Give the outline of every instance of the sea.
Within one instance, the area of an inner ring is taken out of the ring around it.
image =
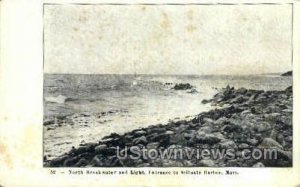
[[[44,122],[59,119],[68,118],[65,123],[44,125],[43,135],[44,155],[48,158],[54,158],[67,152],[73,147],[78,147],[80,144],[90,142],[98,142],[102,138],[112,133],[117,133],[122,134],[131,130],[157,124],[166,124],[170,121],[189,119],[202,112],[210,110],[214,107],[209,104],[201,104],[202,99],[209,99],[221,89],[228,85],[237,88],[243,87],[248,89],[267,90],[282,90],[292,85],[292,77],[282,76],[278,74],[248,75],[144,75],[138,74],[126,75],[98,74],[44,74]],[[181,83],[189,83],[195,88],[191,90],[173,90],[174,85]]]

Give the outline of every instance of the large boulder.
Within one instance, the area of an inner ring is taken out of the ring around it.
[[[271,138],[264,138],[262,142],[259,144],[258,148],[276,148],[283,149],[283,146],[273,139]]]
[[[204,144],[208,144],[212,145],[218,143],[222,140],[222,137],[219,136],[219,134],[208,134],[202,131],[198,131],[198,133],[197,133],[195,138],[198,143]]]
[[[259,123],[256,127],[255,125],[255,130],[257,130],[257,132],[265,132],[271,130],[272,130],[272,129],[271,125],[267,122],[263,122]]]
[[[102,144],[95,147],[95,153],[100,153],[104,151],[107,147],[107,145],[106,144]]]
[[[173,86],[174,90],[186,90],[194,88],[193,87],[191,84],[187,83],[178,83],[180,84],[175,84],[174,88]]]
[[[265,167],[263,163],[259,162],[257,162],[257,163],[252,166],[252,167],[256,168],[260,168]]]
[[[216,166],[214,161],[209,159],[205,159],[201,160],[198,164],[198,166],[205,167],[215,167]]]

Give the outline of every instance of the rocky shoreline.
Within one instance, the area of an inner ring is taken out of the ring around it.
[[[202,103],[218,106],[219,108],[199,114],[191,120],[183,120],[169,123],[164,125],[160,124],[134,130],[121,135],[114,133],[105,137],[96,143],[88,143],[82,144],[77,148],[73,148],[67,153],[57,158],[50,160],[44,159],[44,166],[47,167],[292,167],[292,136],[293,132],[292,123],[292,105],[293,99],[292,86],[282,91],[273,91],[253,90],[242,88],[237,89],[228,86],[209,100],[203,100]],[[200,158],[193,154],[183,158],[156,158],[154,159],[142,157],[136,160],[132,156],[142,155],[141,150],[155,150],[160,151],[176,149],[191,151],[197,149],[206,149],[217,149],[234,150],[234,157],[229,159],[228,157],[213,159],[208,159]],[[271,149],[276,150],[277,155],[277,159],[251,158],[244,159],[241,155],[245,149],[249,150],[260,149],[258,150]],[[118,157],[119,154],[124,155],[126,152],[127,156]]]

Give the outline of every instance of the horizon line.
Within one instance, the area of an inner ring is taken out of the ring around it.
[[[150,74],[142,73],[59,73],[43,72],[43,74],[51,74],[55,75],[56,74],[67,75],[71,74],[69,75],[162,75],[169,76],[173,75],[180,76],[178,75],[187,76],[209,76],[214,75],[231,76],[238,76],[261,75],[270,75],[281,74],[292,71],[293,70],[288,70],[290,71],[278,72],[263,73],[253,74],[165,74],[157,73],[159,74],[148,73]]]

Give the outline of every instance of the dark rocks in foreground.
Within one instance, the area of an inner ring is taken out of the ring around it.
[[[219,93],[215,95],[212,99],[203,101],[203,103],[210,103],[214,105],[223,107],[199,114],[189,121],[184,120],[176,122],[171,122],[165,125],[160,124],[139,129],[134,130],[121,135],[114,133],[105,137],[97,143],[91,143],[83,144],[56,159],[43,161],[46,167],[288,167],[292,166],[292,136],[293,132],[292,123],[292,104],[293,96],[291,87],[281,91],[273,91],[253,90],[242,88],[237,89],[228,86]],[[170,150],[180,148],[183,150],[191,151],[196,148],[200,148],[234,150],[236,157],[229,159],[228,158],[210,159],[198,158],[194,155],[181,159],[171,158],[167,159],[158,158],[154,159],[146,158],[134,159],[129,156],[136,156],[143,148],[148,150],[153,149],[159,151]],[[263,150],[272,148],[277,151],[277,159],[270,159],[256,158],[245,159],[240,156],[245,149],[252,150],[256,149]],[[120,154],[127,153],[127,157],[118,158],[117,153],[118,149]]]
[[[281,76],[292,76],[292,71],[288,71],[288,72],[281,74]]]

